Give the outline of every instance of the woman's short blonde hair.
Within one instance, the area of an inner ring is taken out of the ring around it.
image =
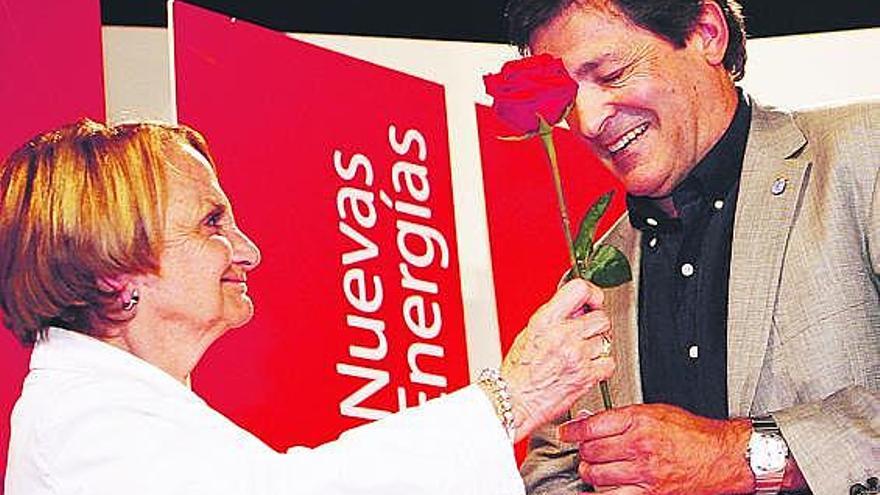
[[[213,164],[203,137],[191,128],[152,123],[128,124],[111,127],[86,119],[36,137],[13,153],[0,167],[0,305],[6,326],[25,344],[32,344],[42,337],[49,326],[57,326],[92,335],[104,335],[114,324],[128,319],[121,302],[122,280],[128,275],[158,272],[166,199],[166,169],[163,148],[174,143],[191,145]]]

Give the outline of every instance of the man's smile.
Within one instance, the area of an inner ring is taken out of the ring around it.
[[[645,122],[629,131],[606,147],[609,153],[613,156],[617,154],[629,146],[633,142],[636,140],[648,129],[649,123]]]

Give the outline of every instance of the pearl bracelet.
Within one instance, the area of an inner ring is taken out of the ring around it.
[[[484,368],[480,374],[477,383],[487,394],[491,398],[497,414],[511,441],[515,441],[515,420],[509,387],[507,382],[497,368]]]

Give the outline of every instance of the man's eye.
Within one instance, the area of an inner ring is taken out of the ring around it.
[[[604,84],[608,84],[616,82],[620,80],[623,76],[625,72],[626,68],[621,68],[599,78],[600,82]]]

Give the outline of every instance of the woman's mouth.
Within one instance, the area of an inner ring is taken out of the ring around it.
[[[243,287],[247,287],[247,281],[246,277],[229,276],[221,278],[221,283],[228,284],[238,284]]]

